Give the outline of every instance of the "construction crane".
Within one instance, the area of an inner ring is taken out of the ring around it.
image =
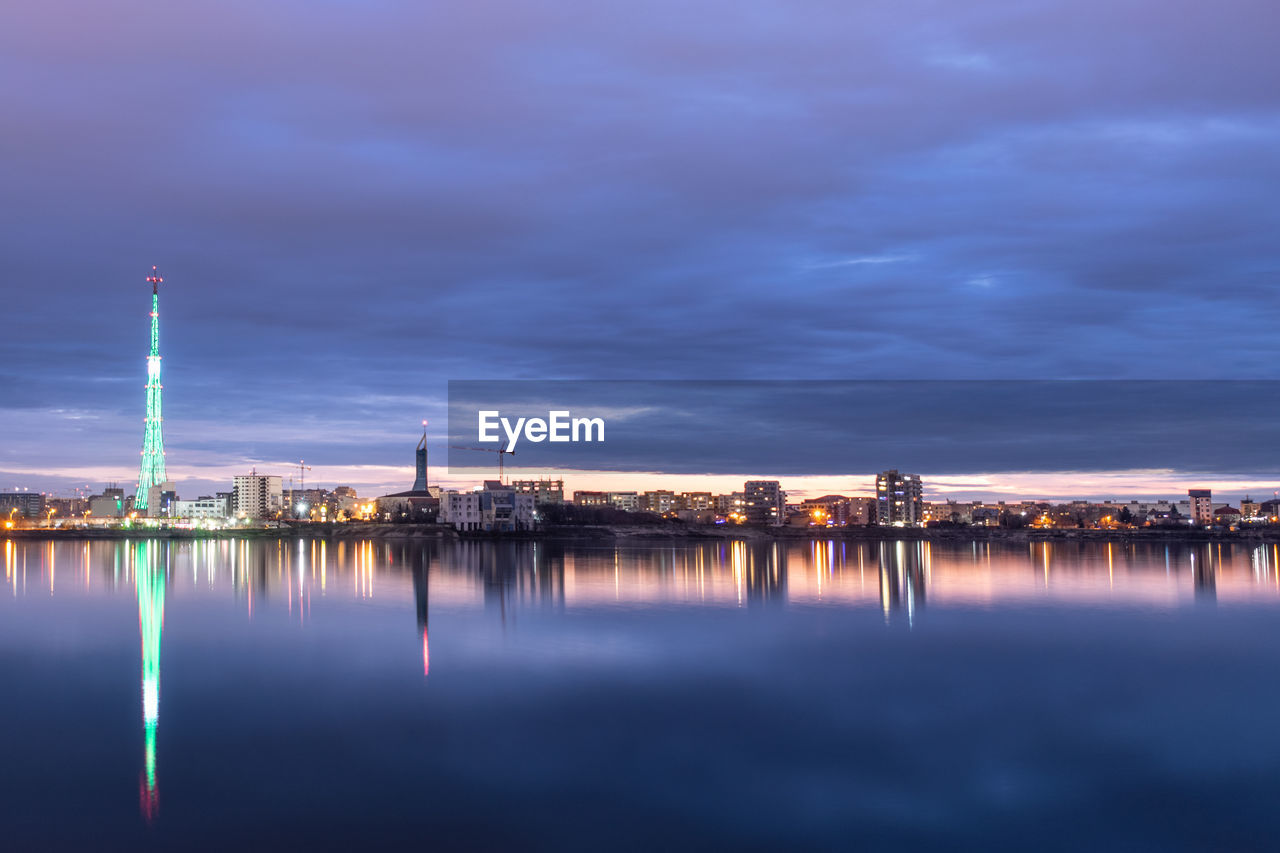
[[[289,467],[295,467],[299,469],[300,489],[305,497],[305,472],[313,469],[305,464],[301,459],[298,463],[293,463]],[[296,516],[298,504],[293,489],[293,478],[290,474],[290,480],[289,499],[290,503],[289,512],[291,516]]]
[[[499,480],[500,484],[504,482],[504,454],[514,455],[514,451],[503,448],[487,448],[456,446],[450,446],[451,449],[484,452],[493,452],[498,454]]]
[[[300,484],[300,488],[305,494],[305,471],[309,471],[313,469],[305,464],[301,459],[298,463],[290,465],[289,467],[297,467],[299,470]]]

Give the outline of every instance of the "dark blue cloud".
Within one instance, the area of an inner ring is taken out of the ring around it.
[[[891,467],[946,476],[986,472],[1095,472],[1166,469],[1208,476],[1280,477],[1280,467],[1269,447],[1280,415],[1280,394],[1275,381],[668,381],[484,381],[450,382],[448,436],[453,445],[510,447],[506,429],[517,430],[520,417],[548,419],[550,410],[568,410],[572,417],[600,417],[604,422],[604,441],[533,442],[518,433],[512,462],[526,468],[733,474],[756,469],[796,477],[876,471]],[[492,444],[480,443],[478,414],[481,410],[501,413],[490,417]],[[470,451],[448,456],[453,467],[480,464]],[[508,419],[507,428],[496,426],[499,417]]]

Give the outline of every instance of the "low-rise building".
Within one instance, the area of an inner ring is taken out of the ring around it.
[[[217,497],[202,496],[192,500],[176,500],[173,515],[178,518],[197,519],[220,519],[228,517],[228,508],[225,498]]]
[[[1218,508],[1214,510],[1214,524],[1230,526],[1239,523],[1241,519],[1241,511],[1228,505]]]
[[[537,480],[514,480],[510,485],[517,493],[533,495],[535,504],[564,504],[564,485],[563,480],[539,479]]]
[[[839,495],[827,495],[822,497],[803,500],[800,505],[800,509],[809,516],[811,522],[818,525],[837,526],[846,526],[849,521],[850,498]]]

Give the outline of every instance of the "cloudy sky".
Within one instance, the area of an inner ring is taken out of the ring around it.
[[[134,480],[141,443],[150,265],[161,267],[167,459],[185,494],[253,466],[288,475],[287,460],[307,459],[310,482],[355,483],[364,492],[406,487],[421,418],[444,419],[447,380],[494,378],[793,379],[1280,378],[1280,206],[1280,56],[1274,48],[1280,9],[1272,0],[1018,0],[1014,2],[760,2],[749,0],[374,2],[133,2],[50,0],[0,8],[0,259],[5,333],[0,338],[0,485],[50,489]],[[1042,472],[1064,469],[1047,445]]]

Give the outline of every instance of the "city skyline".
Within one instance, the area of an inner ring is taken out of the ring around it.
[[[447,378],[471,376],[814,378],[887,377],[1276,378],[1275,210],[1265,189],[1278,172],[1268,4],[1240,3],[1231,17],[1191,4],[1164,5],[1156,28],[1142,3],[1047,3],[1028,10],[929,9],[927,27],[900,7],[822,8],[823,30],[765,4],[680,4],[676,29],[654,25],[653,10],[617,9],[608,19],[577,15],[567,2],[508,9],[508,29],[487,5],[436,17],[416,9],[272,8],[224,3],[115,15],[94,4],[27,11],[0,34],[8,70],[33,84],[0,93],[11,127],[0,172],[11,206],[0,236],[11,325],[0,348],[1,482],[47,489],[134,478],[139,398],[137,279],[155,263],[175,282],[166,295],[166,440],[176,475],[211,484],[229,472],[305,459],[339,481],[385,490],[403,481],[410,425],[443,416]],[[406,79],[440,80],[440,86],[402,91]],[[1157,484],[1131,475],[1135,491]]]

